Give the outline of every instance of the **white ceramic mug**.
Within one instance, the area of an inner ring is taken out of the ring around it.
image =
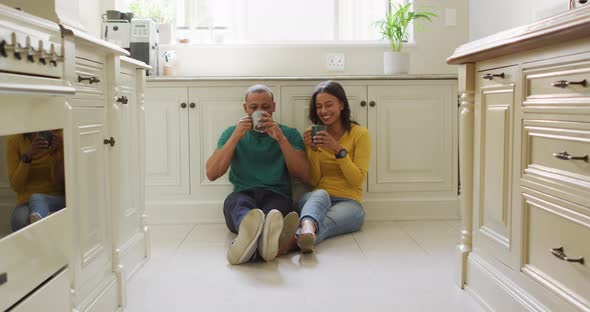
[[[253,129],[258,132],[263,132],[266,128],[267,127],[262,127],[261,124],[262,123],[260,119],[265,116],[264,115],[265,111],[260,110],[254,111],[251,116],[253,124]]]

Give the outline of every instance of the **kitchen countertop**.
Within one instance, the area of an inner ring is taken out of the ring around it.
[[[457,79],[457,75],[453,74],[405,74],[401,75],[376,75],[368,76],[362,75],[356,76],[352,75],[342,76],[330,76],[326,75],[310,76],[147,76],[147,82],[161,82],[202,81],[237,81],[254,80],[275,81],[279,81],[283,80],[287,81],[301,81],[324,80],[334,80],[338,81],[347,80],[452,80]]]

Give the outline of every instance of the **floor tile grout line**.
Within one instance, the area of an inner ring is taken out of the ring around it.
[[[413,242],[429,256],[433,255],[423,246],[415,239],[416,238],[400,224],[401,225],[399,225],[401,229]]]
[[[195,223],[189,232],[183,239],[180,243],[175,249],[178,250],[184,243],[188,238],[194,231],[196,228],[198,224],[199,223]]]

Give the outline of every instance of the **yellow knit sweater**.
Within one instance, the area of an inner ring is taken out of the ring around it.
[[[362,198],[362,189],[369,167],[371,146],[369,134],[366,128],[353,124],[350,132],[346,132],[337,142],[348,151],[348,156],[337,160],[333,152],[320,148],[317,152],[306,146],[306,151],[311,167],[311,175],[310,184],[315,188],[326,190],[331,196],[350,198],[360,202]]]
[[[20,161],[20,157],[28,151],[31,146],[32,141],[21,134],[12,135],[7,138],[6,149],[7,168],[11,187],[17,194],[17,203],[20,204],[27,202],[33,193],[40,193],[50,195],[64,195],[64,185],[60,182],[57,175],[60,173],[55,172],[57,161],[63,160],[63,151],[59,150],[52,153],[49,149],[35,154],[31,163],[29,164]]]

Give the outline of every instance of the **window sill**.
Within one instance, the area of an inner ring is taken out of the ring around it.
[[[254,47],[332,47],[336,48],[341,47],[388,47],[391,45],[387,42],[375,41],[338,41],[340,42],[326,41],[320,42],[308,41],[306,42],[228,42],[216,43],[212,42],[210,43],[185,43],[163,44],[159,45],[162,47],[182,46],[205,47],[224,47],[231,48]],[[413,47],[417,46],[415,42],[403,43],[403,48]]]

